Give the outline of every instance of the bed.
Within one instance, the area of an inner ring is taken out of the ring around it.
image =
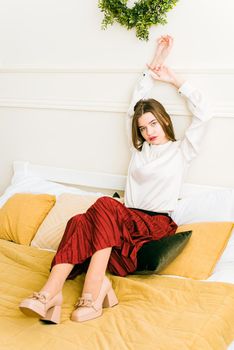
[[[234,289],[234,189],[187,184],[183,187],[178,207],[174,218],[179,226],[177,232],[192,229],[192,237],[182,252],[165,268],[159,274],[145,275],[134,274],[123,278],[109,274],[120,303],[111,309],[104,309],[102,317],[88,322],[78,323],[70,321],[70,315],[81,292],[84,275],[79,276],[73,280],[66,281],[63,291],[64,301],[62,308],[62,319],[59,325],[45,324],[34,318],[28,318],[19,311],[18,305],[21,300],[40,288],[46,280],[49,273],[50,265],[66,221],[74,211],[84,212],[91,203],[101,196],[117,192],[122,195],[125,183],[125,176],[83,172],[71,169],[55,168],[22,162],[13,162],[14,174],[11,184],[0,198],[0,269],[1,277],[0,294],[0,336],[1,342],[0,349],[59,349],[135,350],[139,349],[182,350],[220,350],[225,349],[234,350]]]

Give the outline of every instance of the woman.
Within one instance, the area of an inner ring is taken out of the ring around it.
[[[131,145],[132,155],[129,167],[125,195],[125,205],[109,197],[101,197],[88,209],[86,213],[77,215],[70,219],[52,263],[51,272],[47,281],[39,292],[34,292],[32,296],[22,301],[19,307],[26,315],[33,316],[55,323],[59,323],[62,300],[62,288],[65,280],[87,271],[83,288],[82,295],[79,299],[77,305],[71,316],[72,321],[86,321],[102,315],[102,308],[116,305],[118,301],[110,282],[105,273],[107,268],[112,273],[120,276],[124,276],[135,271],[137,266],[137,253],[144,243],[175,234],[177,226],[171,218],[171,214],[175,208],[184,176],[191,159],[197,154],[202,137],[205,123],[209,116],[200,92],[184,81],[163,64],[171,49],[173,40],[168,36],[164,36],[159,39],[153,60],[144,73],[134,92],[127,119],[129,137]],[[178,91],[186,97],[193,115],[193,120],[182,141],[176,141],[171,120],[164,108],[160,103],[152,99],[145,99],[155,80],[166,82],[174,86]]]

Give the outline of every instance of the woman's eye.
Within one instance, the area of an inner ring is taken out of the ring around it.
[[[156,126],[158,122],[157,121],[153,121],[151,124],[152,126]]]

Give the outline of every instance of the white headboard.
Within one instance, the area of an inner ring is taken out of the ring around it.
[[[13,164],[14,173],[17,173],[25,176],[29,175],[38,176],[44,179],[65,184],[73,185],[78,186],[84,186],[93,189],[109,190],[124,191],[126,182],[126,176],[115,174],[96,172],[81,171],[74,169],[69,169],[57,167],[39,165],[28,162],[22,161],[14,161]],[[184,183],[182,190],[182,196],[186,196],[188,195],[211,190],[216,189],[227,189],[227,187],[200,185],[189,183]]]
[[[106,189],[110,189],[123,191],[125,187],[126,180],[126,176],[120,175],[115,175],[106,173],[82,171],[77,170],[73,169],[69,169],[46,166],[39,165],[28,162],[20,161],[14,161],[13,166],[14,172],[21,173],[25,175],[33,175],[41,177],[44,179],[56,182],[80,186],[84,186],[93,188]]]

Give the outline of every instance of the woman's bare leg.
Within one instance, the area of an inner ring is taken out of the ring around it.
[[[94,253],[90,261],[90,262],[86,275],[82,293],[91,293],[94,301],[97,297],[99,293],[106,270],[112,248],[110,247],[109,247],[98,251]]]
[[[109,259],[112,247],[96,251],[90,261],[88,269],[86,275],[82,293],[91,293],[94,301],[96,299],[99,293],[100,289],[105,273]],[[39,292],[48,292],[51,298],[61,291],[66,280],[68,276],[72,270],[74,266],[73,264],[64,263],[55,265],[52,269],[48,279],[45,284]]]
[[[68,276],[72,270],[74,266],[73,264],[63,263],[61,264],[54,265],[47,281],[40,291],[41,292],[49,292],[49,294],[51,298],[53,297],[62,290],[65,281]]]

